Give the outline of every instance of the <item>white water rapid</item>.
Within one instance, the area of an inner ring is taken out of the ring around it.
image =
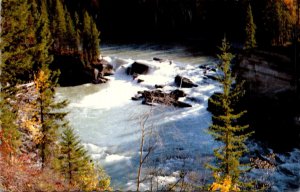
[[[146,135],[145,151],[150,146],[156,146],[151,156],[152,162],[145,164],[144,172],[155,162],[156,170],[159,170],[156,178],[160,183],[160,187],[178,181],[181,169],[188,172],[186,179],[191,179],[193,174],[197,176],[198,183],[205,182],[208,178],[207,170],[202,167],[212,159],[212,151],[217,145],[208,133],[207,129],[211,122],[211,114],[206,110],[208,99],[214,92],[220,90],[220,86],[213,80],[204,78],[204,69],[199,68],[200,65],[215,65],[215,58],[203,56],[200,52],[190,53],[185,46],[160,46],[146,44],[148,45],[104,45],[101,49],[102,54],[114,65],[115,74],[109,77],[110,81],[106,84],[93,85],[88,84],[72,87],[58,88],[57,95],[59,99],[67,99],[71,102],[67,109],[69,111],[68,118],[71,124],[94,159],[100,162],[112,179],[113,188],[123,190],[136,190],[135,182],[137,173],[141,131],[140,122],[141,115],[151,112],[149,119],[146,124],[146,130],[153,130],[152,136]],[[162,90],[166,91],[175,90],[174,77],[178,74],[189,78],[199,86],[197,87],[181,89],[189,95],[183,101],[193,105],[189,108],[178,108],[162,106],[153,107],[142,105],[140,101],[132,101],[131,97],[139,91],[153,89],[155,84],[166,85]],[[281,165],[289,171],[298,171],[298,178],[290,178],[280,172],[269,173],[259,170],[252,171],[253,175],[257,174],[260,177],[272,177],[273,191],[285,191],[288,187],[285,183],[294,179],[299,179],[300,168],[299,163],[300,151],[295,149],[290,156],[279,156],[285,162]],[[150,74],[138,76],[145,82],[139,83],[130,76],[126,75],[126,67],[132,64],[136,60],[142,60],[150,66]],[[169,60],[161,63],[152,60],[153,56]],[[142,190],[146,190],[150,187],[146,182],[141,186]],[[212,76],[217,72],[208,71]],[[253,144],[254,148],[258,150],[259,146]]]

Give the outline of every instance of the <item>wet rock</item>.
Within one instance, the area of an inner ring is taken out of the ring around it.
[[[193,102],[199,103],[203,103],[203,99],[194,97],[187,97],[187,99]]]
[[[145,81],[143,79],[139,79],[138,78],[137,83],[141,83]]]
[[[149,70],[149,66],[145,64],[137,62],[135,62],[130,66],[132,67],[128,67],[126,71],[128,75],[139,74],[147,74]]]
[[[213,79],[211,80],[217,81],[218,79],[216,76],[212,75],[205,75],[205,77],[209,78],[207,79]]]
[[[95,84],[100,84],[105,83],[110,79],[108,79],[104,77],[98,77],[98,78],[93,80],[92,83]]]
[[[154,87],[158,89],[160,88],[164,88],[165,85],[158,85],[156,83]]]
[[[192,105],[190,105],[190,104],[179,101],[178,101],[174,103],[174,106],[177,107],[183,108],[188,107],[192,107]]]
[[[200,65],[199,68],[202,69],[206,69],[206,65]]]
[[[191,105],[183,102],[179,101],[178,100],[179,97],[183,97],[186,95],[183,91],[179,90],[175,90],[170,93],[166,93],[160,90],[155,90],[151,91],[142,91],[144,92],[139,91],[137,96],[132,97],[132,100],[141,100],[139,99],[143,98],[142,104],[151,105],[151,106],[155,105],[160,104],[171,106],[180,107],[192,107]]]
[[[94,80],[93,78],[92,83],[97,84],[101,83],[105,83],[109,80],[103,77],[105,76],[113,75],[114,74],[113,70],[113,66],[106,61],[107,60],[102,59],[100,60],[98,60],[92,63],[93,70],[94,76]]]
[[[176,90],[170,92],[170,96],[177,100],[179,97],[184,97],[188,94],[184,93],[184,91],[176,89]]]
[[[153,57],[153,60],[156,61],[161,62],[165,62],[167,60],[156,57]]]
[[[196,86],[199,86],[194,83],[189,79],[188,78],[177,75],[175,78],[175,82],[178,87],[187,88],[198,87]]]
[[[131,99],[135,101],[140,100],[143,98],[143,95],[139,93],[137,94],[133,97]]]
[[[111,64],[108,64],[104,66],[102,73],[104,76],[109,76],[114,74],[113,67]]]

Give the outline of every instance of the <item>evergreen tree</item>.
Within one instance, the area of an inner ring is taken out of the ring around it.
[[[246,39],[244,47],[247,49],[250,49],[256,47],[256,40],[255,36],[256,32],[256,26],[253,19],[252,10],[251,5],[249,4],[247,9],[246,22],[246,26],[245,30],[246,34]]]
[[[66,40],[68,44],[68,47],[71,52],[77,51],[78,50],[77,35],[73,20],[72,20],[70,12],[68,11],[66,7],[65,6],[65,10],[66,16],[65,15],[67,27]]]
[[[83,28],[82,33],[83,31],[82,38],[83,54],[84,60],[87,66],[89,64],[91,59],[90,60],[90,55],[91,39],[91,18],[88,13],[89,12],[85,11],[83,17]]]
[[[1,29],[1,44],[0,46],[2,55],[1,62],[1,82],[3,86],[8,84],[13,85],[27,81],[33,78],[33,74],[31,70],[33,64],[31,51],[32,52],[34,48],[34,34],[28,26],[30,7],[28,0],[2,0],[2,10],[1,14],[2,18]]]
[[[99,36],[100,34],[95,23],[88,13],[87,11],[84,12],[83,21],[83,48],[84,60],[87,65],[94,61],[98,58],[100,52],[99,49],[99,45],[100,41]]]
[[[246,184],[240,181],[241,174],[245,172],[246,165],[240,164],[240,158],[247,149],[245,142],[250,133],[245,133],[245,131],[248,127],[248,125],[239,125],[239,119],[246,111],[238,112],[233,108],[233,103],[243,94],[241,86],[232,87],[234,80],[231,70],[230,63],[234,56],[229,51],[230,46],[224,38],[221,49],[222,54],[218,56],[221,61],[219,68],[223,72],[223,76],[219,80],[223,87],[223,93],[216,95],[216,98],[210,100],[210,102],[222,111],[218,114],[214,114],[213,119],[213,124],[209,128],[210,133],[216,140],[221,142],[222,146],[214,150],[214,154],[216,159],[216,165],[210,165],[210,168],[213,170],[215,181],[212,186],[212,189],[217,190],[218,186],[222,185],[225,181],[230,181],[230,191],[236,191],[244,188]]]
[[[67,27],[65,16],[66,15],[65,12],[64,7],[61,1],[62,0],[56,0],[55,3],[55,8],[53,22],[53,29],[52,33],[54,34],[54,49],[59,51],[59,53],[64,46],[66,33]]]
[[[92,190],[96,190],[100,189],[105,190],[109,189],[109,178],[106,176],[100,179],[99,176],[104,176],[98,174],[91,159],[88,155],[87,152],[81,144],[79,138],[74,133],[73,128],[68,128],[63,131],[62,135],[62,139],[60,143],[60,155],[58,159],[58,168],[61,173],[65,178],[68,183],[71,190],[77,189],[89,191]],[[98,185],[101,184],[102,186]]]
[[[53,42],[50,30],[50,27],[48,13],[48,9],[47,2],[45,1],[41,1],[40,9],[39,13],[39,21],[37,24],[36,36],[37,42],[34,60],[35,62],[34,71],[36,72],[44,66],[42,65],[48,65],[53,61],[53,57],[49,54],[49,50]]]
[[[69,128],[68,128],[63,131],[62,138],[62,142],[61,140],[60,145],[59,168],[62,174],[63,174],[70,185],[75,185],[81,182],[81,176],[84,175],[87,170],[87,166],[90,162],[90,158],[87,154],[87,152],[84,148],[80,143],[79,137],[75,135],[73,129]]]
[[[79,50],[79,48],[81,44],[81,29],[80,31],[81,27],[80,24],[80,20],[79,16],[77,12],[75,12],[75,17],[74,15],[75,19],[75,24],[76,38],[76,42],[78,50]]]
[[[0,148],[2,158],[10,157],[18,152],[18,149],[21,143],[21,134],[16,123],[16,119],[18,110],[18,106],[13,103],[15,92],[15,85],[19,83],[23,83],[31,79],[33,75],[31,70],[33,62],[31,54],[34,48],[34,34],[28,27],[30,20],[30,3],[26,0],[3,0],[1,3],[2,8],[1,13],[1,17],[2,21],[0,26],[1,30],[0,45],[1,66],[0,81],[1,86],[0,101]]]
[[[19,130],[15,122],[16,118],[16,110],[14,106],[8,101],[12,96],[7,91],[2,89],[0,95],[0,109],[1,107],[0,116],[0,156],[1,156],[6,159],[17,153],[20,145],[21,145],[21,135]]]
[[[91,27],[91,51],[90,49],[91,55],[91,60],[94,61],[98,59],[100,52],[99,48],[100,42],[100,38],[99,40],[100,33],[97,28],[96,23],[93,21],[92,20]]]
[[[36,104],[38,109],[39,113],[38,112],[42,136],[42,140],[39,146],[42,168],[44,168],[46,164],[48,164],[50,159],[54,157],[55,153],[55,144],[58,139],[58,129],[66,126],[67,122],[64,119],[67,113],[62,112],[58,112],[58,110],[63,108],[67,105],[66,101],[59,102],[55,102],[54,97],[55,93],[55,89],[54,89],[57,84],[57,74],[52,72],[48,69],[47,65],[44,65],[35,77],[35,86],[38,97]]]
[[[284,45],[287,41],[291,40],[292,30],[292,18],[290,13],[286,5],[283,1],[284,0],[269,0],[268,2],[267,0],[263,21],[264,19],[264,25],[265,29],[268,34],[266,38],[270,41],[272,45]]]

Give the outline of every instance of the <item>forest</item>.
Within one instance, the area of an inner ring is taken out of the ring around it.
[[[1,0],[0,33],[1,86],[0,101],[0,191],[111,191],[115,190],[154,191],[295,191],[300,189],[300,163],[298,159],[300,151],[300,0],[84,0]],[[139,119],[125,116],[134,111],[140,113]],[[122,138],[106,138],[123,131]],[[126,175],[120,166],[126,167],[134,163]],[[161,159],[157,157],[170,152],[166,149],[173,151],[168,156]],[[91,144],[98,147],[96,155],[92,150]],[[93,112],[100,120],[90,124],[94,119]],[[142,100],[143,108],[134,100]],[[95,126],[86,130],[84,124]],[[275,176],[260,176],[264,172]],[[139,138],[132,141],[131,134]],[[170,124],[179,129],[176,133]],[[135,124],[127,123],[134,118]],[[134,131],[128,133],[127,126]],[[118,115],[113,119],[109,114]],[[92,100],[95,94],[98,101]],[[156,127],[158,123],[164,130]],[[168,130],[170,135],[164,135]],[[179,169],[179,164],[185,168]]]

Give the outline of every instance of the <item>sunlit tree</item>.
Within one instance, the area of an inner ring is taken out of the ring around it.
[[[245,33],[246,31],[246,39],[244,47],[247,49],[250,49],[256,47],[256,36],[255,38],[256,32],[256,26],[253,19],[252,9],[250,4],[249,4],[247,9],[246,22]]]
[[[241,86],[237,85],[233,87],[235,80],[231,70],[231,61],[234,57],[232,53],[229,52],[230,47],[225,38],[220,49],[222,53],[218,56],[220,60],[219,68],[223,73],[222,77],[218,78],[223,88],[222,94],[217,94],[215,98],[210,98],[210,102],[216,107],[220,109],[220,113],[213,115],[213,124],[209,127],[209,131],[216,141],[220,141],[221,146],[215,149],[214,152],[216,164],[208,166],[213,170],[215,182],[212,186],[223,185],[225,181],[230,181],[229,191],[241,189],[246,189],[243,187],[249,187],[248,184],[241,181],[241,176],[247,169],[247,165],[241,164],[240,159],[247,149],[245,142],[251,133],[245,133],[249,125],[241,125],[239,119],[246,113],[245,111],[239,112],[233,106],[233,104],[243,93]]]

